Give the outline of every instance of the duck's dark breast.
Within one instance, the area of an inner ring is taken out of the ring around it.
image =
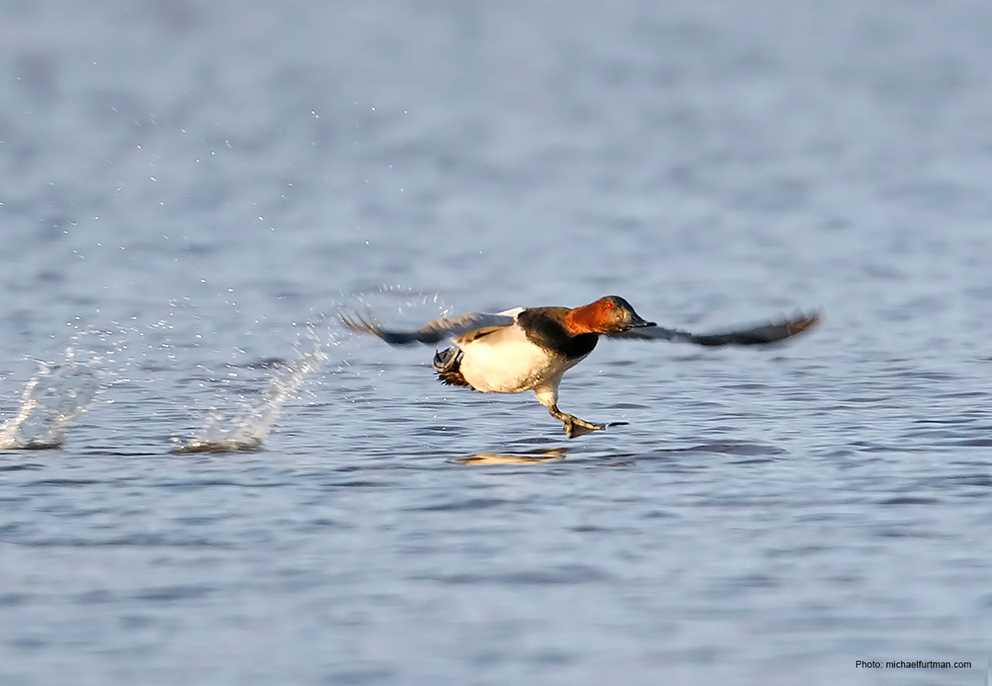
[[[548,307],[527,309],[518,315],[517,322],[524,330],[528,339],[535,344],[569,359],[581,358],[589,354],[596,347],[599,335],[593,333],[570,335],[562,324],[562,319],[569,309]]]

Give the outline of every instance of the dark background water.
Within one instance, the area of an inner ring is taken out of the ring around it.
[[[62,450],[0,453],[0,679],[2,684],[538,683],[981,684],[992,626],[992,453],[992,277],[992,128],[992,6],[982,2],[551,3],[61,2],[0,1],[0,287],[0,410],[14,418],[38,358],[61,366],[41,379],[42,409],[95,401],[68,429]],[[343,335],[329,317],[340,307],[371,307],[382,320],[410,323],[450,311],[586,302],[609,292],[626,296],[646,318],[704,330],[815,306],[827,315],[817,332],[777,350],[699,350],[676,346],[605,343],[563,383],[561,407],[594,420],[627,420],[631,425],[569,442],[531,396],[493,397],[442,387],[430,378],[430,349],[400,350]],[[263,435],[264,451],[222,455],[170,455],[171,440],[203,435],[210,422],[224,436]],[[971,659],[975,671],[859,671],[856,659]],[[293,375],[295,360],[316,346],[327,359],[319,372]]]

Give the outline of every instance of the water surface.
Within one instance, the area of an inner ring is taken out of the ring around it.
[[[992,286],[986,265],[992,252],[992,78],[986,2],[768,2],[744,10],[735,3],[501,4],[178,2],[37,3],[0,1],[0,175],[0,287],[0,405],[5,450],[0,456],[0,682],[14,686],[57,683],[362,684],[511,683],[980,684],[989,654],[992,493]],[[412,324],[448,311],[587,302],[609,292],[627,297],[645,318],[701,331],[816,306],[827,315],[819,331],[775,350],[713,350],[607,341],[563,383],[561,407],[585,418],[630,424],[570,441],[530,396],[494,397],[441,386],[432,379],[429,348],[401,350],[342,334],[332,316],[341,307],[368,308],[384,321]],[[980,670],[858,671],[856,659],[971,659]],[[240,452],[175,454],[198,441],[226,444]]]

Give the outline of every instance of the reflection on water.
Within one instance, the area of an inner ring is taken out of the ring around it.
[[[454,462],[466,465],[474,465],[534,464],[560,461],[564,459],[568,449],[564,447],[557,447],[528,453],[508,453],[482,452],[453,460]]]

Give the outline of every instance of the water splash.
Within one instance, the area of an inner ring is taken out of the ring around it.
[[[444,301],[441,295],[435,291],[427,291],[394,285],[383,285],[376,288],[355,293],[341,299],[341,310],[380,314],[393,313],[389,315],[392,321],[407,319],[418,326],[427,320],[450,315],[450,305]]]
[[[185,440],[174,438],[173,454],[246,452],[260,449],[279,418],[287,401],[295,397],[306,379],[317,371],[328,358],[322,347],[318,346],[312,350],[304,353],[294,361],[283,364],[272,364],[273,374],[266,389],[258,400],[248,405],[242,412],[231,417],[213,409],[208,416],[206,425],[199,435]]]
[[[39,369],[25,385],[17,414],[0,425],[0,450],[35,450],[60,448],[64,443],[66,432],[76,419],[88,410],[101,386],[99,368],[96,361],[77,359],[74,348],[68,348],[61,363],[39,363]]]

